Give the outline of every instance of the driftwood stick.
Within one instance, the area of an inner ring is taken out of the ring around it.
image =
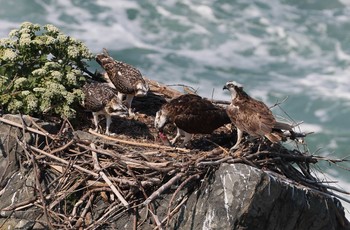
[[[182,177],[186,174],[184,173],[178,173],[177,175],[172,178],[167,182],[159,188],[148,197],[142,204],[142,206],[146,206],[156,198],[159,196],[167,189],[175,183]]]
[[[9,206],[2,209],[1,211],[10,211],[14,210],[17,211],[34,205],[34,202],[38,200],[37,197],[35,197],[30,199],[19,203],[13,204]]]
[[[91,194],[89,199],[80,216],[75,225],[76,228],[79,228],[83,222],[83,220],[89,208],[91,207],[93,199],[94,199],[95,194],[93,194],[95,193]]]
[[[50,154],[54,154],[58,152],[62,151],[66,149],[70,146],[75,143],[75,140],[73,139],[69,141],[69,142],[62,146],[58,148],[51,151]]]
[[[49,138],[54,139],[51,134],[50,134],[47,132],[43,132],[39,130],[29,127],[25,127],[25,130],[30,132],[38,134],[44,136],[51,137]],[[0,117],[0,121],[2,122],[10,125],[13,126],[20,128],[23,128],[23,125],[20,124],[4,118],[2,117]]]
[[[44,155],[55,160],[67,165],[71,165],[70,164],[69,162],[65,160],[55,156],[42,150],[32,146],[28,145],[29,146],[27,147],[36,152]],[[74,164],[71,166],[81,171],[89,174],[97,178],[98,176],[99,178],[99,174],[93,172],[75,164]]]
[[[136,146],[152,148],[156,148],[161,149],[173,151],[190,152],[190,150],[189,149],[181,148],[175,148],[167,146],[159,145],[157,144],[143,143],[135,141],[129,141],[117,138],[104,135],[96,132],[90,129],[89,131],[90,133],[108,140],[110,140],[114,141],[118,143],[131,145]]]
[[[121,202],[127,209],[129,208],[129,204],[128,203],[124,198],[113,184],[111,181],[102,170],[100,166],[99,165],[97,155],[98,154],[94,151],[92,151],[92,155],[94,163],[94,168],[97,170],[99,170],[99,174],[104,180],[112,190],[117,197]],[[96,147],[92,142],[90,146],[94,149],[96,149]]]

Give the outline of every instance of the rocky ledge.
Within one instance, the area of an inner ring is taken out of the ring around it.
[[[179,229],[276,229],[335,230],[350,229],[350,225],[344,214],[344,210],[336,196],[309,174],[309,167],[318,161],[312,156],[305,156],[295,150],[290,151],[280,146],[270,146],[264,142],[254,143],[248,142],[242,143],[242,148],[234,155],[228,154],[223,143],[233,139],[231,133],[224,130],[218,130],[213,135],[196,137],[189,149],[173,148],[161,145],[157,139],[151,139],[153,117],[145,116],[139,117],[137,121],[119,120],[119,127],[131,127],[134,137],[127,136],[109,137],[85,130],[73,130],[66,121],[57,125],[26,116],[12,115],[1,116],[0,130],[0,229]],[[212,142],[223,144],[220,148]],[[300,171],[296,170],[295,165],[301,167]]]

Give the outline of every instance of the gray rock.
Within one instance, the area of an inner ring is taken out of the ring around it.
[[[333,198],[326,196],[302,186],[298,186],[287,180],[274,175],[243,164],[223,164],[215,173],[213,180],[205,186],[205,190],[191,196],[182,212],[178,214],[178,218],[173,223],[173,229],[222,229],[257,230],[261,229],[310,230],[329,230],[350,229],[349,223],[344,216],[344,211],[339,201]],[[344,226],[340,224],[345,221]]]
[[[341,230],[350,229],[349,223],[346,219],[343,208],[337,199],[323,195],[318,192],[297,184],[271,172],[267,172],[242,164],[222,164],[218,170],[207,180],[203,181],[200,189],[190,195],[188,200],[178,213],[173,216],[167,229],[195,230],[199,229],[206,230],[224,229],[247,230]],[[167,215],[168,205],[173,194],[165,194],[154,201],[158,218],[161,222]],[[126,215],[114,220],[104,229],[132,229],[132,217]],[[154,229],[153,219],[149,216],[149,221],[144,222],[140,229]],[[141,217],[146,216],[146,210],[144,209],[139,211]],[[182,191],[177,197],[183,196],[187,191]]]
[[[29,144],[40,143],[45,139],[41,137],[37,140],[34,134],[27,132],[23,135],[22,129],[11,126],[0,122],[0,211],[0,223],[4,226],[8,226],[11,230],[14,227],[24,229],[30,229],[33,224],[35,219],[42,214],[39,210],[39,208],[33,207],[24,211],[19,210],[14,212],[11,210],[4,211],[3,209],[19,203],[29,201],[34,199],[35,178],[31,166],[30,158],[27,159],[27,163],[19,164],[26,161],[20,160],[27,157],[23,149],[18,143],[17,138],[21,141]],[[55,126],[49,123],[34,119],[41,127],[47,130],[54,130]],[[2,118],[22,124],[19,115],[13,115],[7,114]],[[24,114],[23,119],[27,127],[33,127],[32,121]],[[17,224],[22,223],[22,226]]]

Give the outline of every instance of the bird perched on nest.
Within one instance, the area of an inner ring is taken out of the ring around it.
[[[281,130],[285,130],[289,131],[291,136],[295,135],[292,128],[292,126],[286,123],[276,121],[270,109],[262,102],[252,98],[244,91],[242,85],[239,84],[233,81],[229,82],[222,88],[230,91],[232,98],[231,104],[226,108],[227,113],[230,118],[232,122],[237,128],[237,140],[234,146],[229,150],[232,151],[237,149],[240,143],[242,136],[243,132],[247,132],[249,135],[254,136],[262,137],[264,136],[272,142],[275,143],[286,139],[287,135]]]
[[[126,93],[126,104],[129,110],[129,115],[134,115],[131,108],[131,104],[134,96],[139,97],[145,96],[149,89],[149,87],[145,80],[144,80],[140,71],[134,67],[128,64],[119,61],[115,61],[108,53],[106,49],[103,49],[103,53],[97,55],[96,60],[105,70],[111,83],[113,84],[118,92],[118,96],[121,101]]]
[[[98,132],[99,115],[104,115],[106,119],[106,129],[105,133],[108,135],[114,135],[114,133],[110,133],[110,126],[112,122],[112,116],[118,116],[122,117],[127,115],[128,110],[126,106],[122,104],[122,102],[117,96],[117,91],[113,88],[109,87],[107,83],[88,83],[83,86],[83,92],[85,96],[84,100],[83,105],[86,109],[92,112],[95,126],[95,131]]]
[[[181,145],[182,148],[189,142],[193,134],[211,134],[216,129],[231,122],[224,108],[221,108],[213,104],[208,100],[204,99],[197,95],[191,94],[186,94],[177,97],[162,105],[161,109],[156,113],[155,122],[155,128],[159,130],[161,135],[163,129],[167,123],[174,123],[177,128],[177,134],[173,140],[171,140],[171,144],[174,144],[181,135],[185,136],[183,143]]]

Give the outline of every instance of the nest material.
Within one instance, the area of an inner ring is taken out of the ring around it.
[[[75,131],[68,121],[64,121],[59,132],[55,134],[49,134],[44,130],[26,127],[24,123],[18,124],[1,118],[2,122],[22,128],[23,132],[27,132],[46,137],[45,146],[31,145],[18,139],[18,143],[23,147],[25,155],[19,158],[23,164],[30,165],[37,176],[35,189],[36,193],[36,200],[13,204],[1,211],[24,210],[33,206],[40,207],[46,220],[45,224],[51,228],[75,228],[94,229],[102,227],[111,220],[140,207],[148,207],[154,226],[160,228],[168,223],[171,218],[187,200],[185,199],[175,199],[183,187],[192,187],[188,191],[194,191],[208,173],[214,171],[224,162],[231,164],[238,163],[244,163],[260,169],[272,171],[288,179],[294,183],[301,184],[323,194],[334,195],[335,188],[321,182],[310,173],[310,165],[315,164],[323,158],[295,149],[291,150],[279,144],[272,145],[267,141],[261,139],[247,140],[243,141],[238,150],[232,154],[227,151],[234,141],[231,131],[224,127],[218,130],[212,135],[202,136],[198,135],[192,143],[192,149],[175,148],[162,145],[157,138],[152,139],[150,134],[133,137],[124,134],[117,137],[109,137],[94,132],[86,133]],[[152,205],[155,199],[167,190],[172,190],[173,194],[168,207],[168,216],[162,220],[158,218]],[[137,122],[129,120],[117,123],[114,127],[135,124],[128,129],[137,133],[139,129],[146,129],[153,134],[153,116],[140,116]],[[164,92],[175,92],[158,84],[151,84],[155,93],[162,93],[164,98],[168,96]],[[102,200],[104,204],[104,209],[92,214],[91,208]],[[135,214],[134,228],[141,224]],[[47,180],[46,187],[42,184],[43,180]],[[138,102],[143,105],[145,98]],[[121,135],[122,130],[116,130]],[[44,179],[41,175],[47,175]],[[139,125],[146,123],[146,126]]]

